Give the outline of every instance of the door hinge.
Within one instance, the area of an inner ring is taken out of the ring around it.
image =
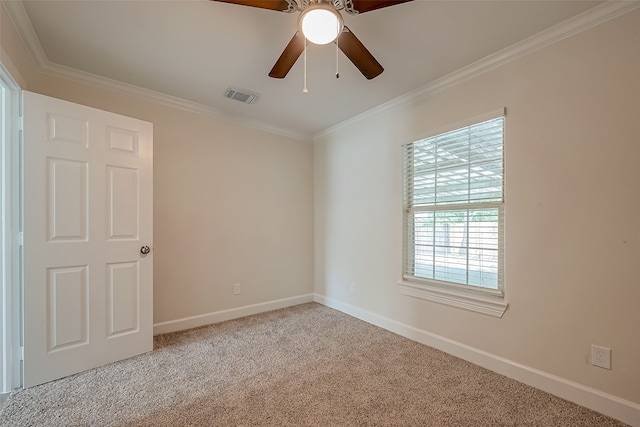
[[[23,246],[24,244],[24,233],[22,232],[18,232],[18,246]]]
[[[19,349],[19,360],[24,361],[24,348],[22,345]]]

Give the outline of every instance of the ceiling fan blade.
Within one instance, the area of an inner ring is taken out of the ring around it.
[[[269,73],[269,76],[275,78],[284,78],[295,63],[304,50],[305,44],[305,38],[302,33],[297,31],[282,53]]]
[[[387,7],[411,1],[414,0],[352,0],[353,8],[360,13],[364,13],[370,11]]]
[[[338,46],[343,53],[345,54],[367,79],[372,79],[381,74],[385,70],[381,65],[372,55],[353,33],[345,26],[343,31],[338,38]]]
[[[280,11],[285,11],[289,9],[289,3],[285,0],[211,0],[214,1],[235,4],[266,9]]]

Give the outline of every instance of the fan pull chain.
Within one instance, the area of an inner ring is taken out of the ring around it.
[[[307,84],[307,40],[305,36],[304,55],[304,82],[303,93],[306,94],[308,93]]]
[[[338,37],[337,35],[335,43],[336,45],[336,77],[338,80],[339,76],[339,43],[340,29],[340,25],[341,24],[337,23]]]

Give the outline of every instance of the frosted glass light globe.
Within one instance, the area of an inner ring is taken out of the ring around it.
[[[342,30],[342,18],[335,12],[325,8],[318,7],[302,12],[300,26],[306,39],[315,44],[323,45],[331,42],[336,39],[339,34]]]

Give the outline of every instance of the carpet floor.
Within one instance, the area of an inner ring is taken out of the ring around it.
[[[152,352],[38,386],[14,391],[9,397],[0,415],[1,426],[363,426],[624,426],[620,422],[429,347],[412,341],[321,305],[310,303],[180,332],[156,336]]]

